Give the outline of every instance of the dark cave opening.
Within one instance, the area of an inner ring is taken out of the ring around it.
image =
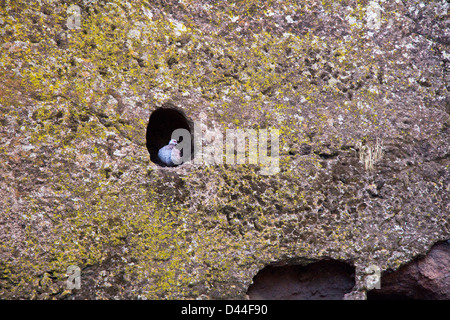
[[[436,243],[425,256],[416,259],[394,271],[384,273],[381,277],[380,289],[374,289],[367,292],[367,300],[450,300],[450,243],[447,241]]]
[[[177,129],[184,129],[188,131],[191,137],[191,159],[193,158],[194,144],[193,133],[194,133],[192,121],[188,119],[182,110],[170,103],[166,103],[161,107],[153,111],[150,116],[146,133],[146,144],[150,157],[151,161],[161,166],[167,166],[158,158],[158,153],[159,149],[167,145],[172,137],[172,133]],[[176,139],[178,143],[182,142],[182,138],[178,137]]]
[[[342,300],[345,294],[350,292],[355,284],[355,268],[347,263],[334,260],[323,260],[304,266],[301,265],[267,266],[258,272],[254,277],[253,282],[249,287],[247,294],[251,300]]]

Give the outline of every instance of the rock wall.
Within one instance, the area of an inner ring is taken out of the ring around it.
[[[375,265],[381,272],[394,271],[430,250],[436,242],[449,239],[449,128],[450,38],[447,16],[449,5],[446,1],[375,1],[353,0],[331,1],[216,1],[209,3],[194,0],[128,1],[26,1],[1,0],[0,9],[0,297],[31,299],[166,299],[217,298],[244,299],[256,273],[273,264],[303,265],[333,258],[355,269],[355,284],[346,298],[366,298],[366,269]],[[150,114],[168,103],[182,111],[188,123],[202,122],[196,131],[205,147],[214,143],[214,132],[224,132],[228,129],[279,129],[279,173],[264,176],[258,163],[206,165],[195,160],[174,168],[164,168],[152,161],[146,145]],[[67,287],[68,269],[71,265],[80,267],[80,289]]]

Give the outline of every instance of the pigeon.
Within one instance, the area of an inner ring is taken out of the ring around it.
[[[177,142],[177,140],[173,139],[171,140],[170,140],[169,144],[161,148],[158,152],[158,156],[162,163],[163,163],[167,166],[171,167],[180,164],[181,156],[180,150],[176,148]]]

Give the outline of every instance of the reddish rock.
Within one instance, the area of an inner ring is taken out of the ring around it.
[[[381,289],[377,290],[373,290],[368,293],[368,299],[419,299],[446,300],[450,300],[450,245],[447,241],[435,245],[426,256],[413,261],[394,272],[382,275],[381,282]]]

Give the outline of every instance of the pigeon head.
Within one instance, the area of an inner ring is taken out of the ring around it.
[[[169,145],[177,145],[177,143],[178,143],[176,139],[172,139],[171,141],[170,139]]]

